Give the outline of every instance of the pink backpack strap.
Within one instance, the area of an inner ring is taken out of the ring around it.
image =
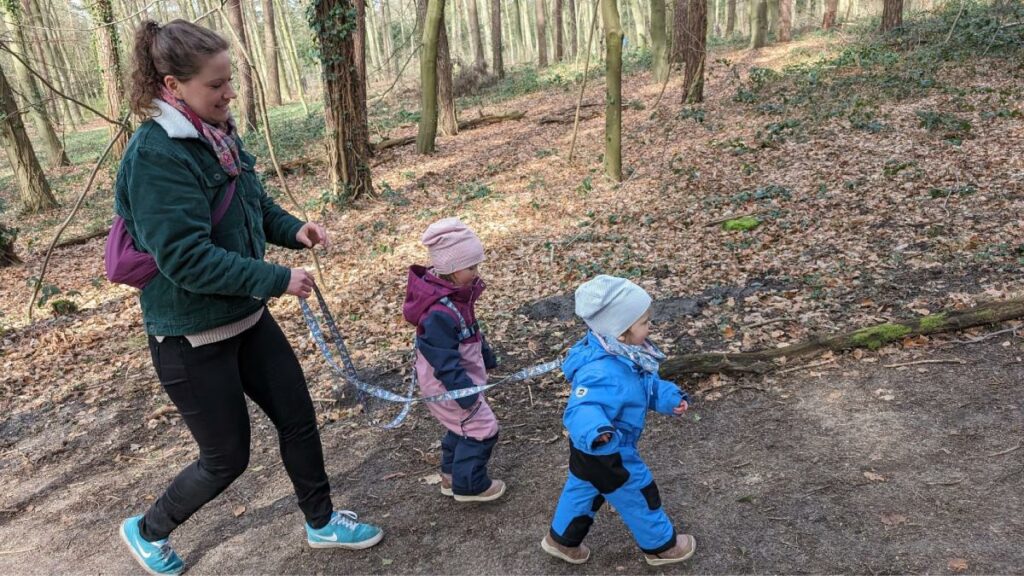
[[[222,201],[213,212],[211,220],[211,228],[216,227],[223,218],[229,207],[235,193],[237,181],[237,177],[229,182],[225,195]]]

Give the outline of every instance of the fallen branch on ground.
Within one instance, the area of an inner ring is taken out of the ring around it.
[[[458,126],[460,131],[472,129],[511,120],[520,120],[525,116],[525,112],[516,111],[502,115],[487,115],[467,120],[459,121]],[[407,145],[415,142],[417,136],[413,135],[400,138],[389,139],[370,145],[377,151]]]
[[[731,353],[708,353],[688,354],[671,358],[662,365],[662,375],[670,379],[693,373],[765,374],[777,370],[782,358],[791,359],[805,357],[829,350],[838,352],[858,348],[876,349],[886,344],[899,341],[907,337],[940,333],[997,323],[1024,317],[1024,297],[1008,300],[991,302],[963,310],[939,313],[908,320],[891,322],[830,336],[818,336],[806,341],[779,348],[753,352]]]
[[[882,365],[886,368],[894,368],[911,366],[925,364],[966,364],[966,361],[959,359],[923,359],[925,360],[920,360],[901,363]]]
[[[109,228],[103,228],[81,236],[73,237],[58,243],[53,248],[63,248],[87,243],[87,242],[96,238],[108,236]]]

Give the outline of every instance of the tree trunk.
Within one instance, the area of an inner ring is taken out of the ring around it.
[[[242,3],[241,5],[245,28],[249,33],[250,38],[247,38],[246,45],[250,48],[249,53],[255,73],[260,74],[260,78],[267,78],[267,67],[265,58],[263,52],[263,44],[260,40],[260,31],[262,28],[257,21],[252,6]],[[261,98],[264,96],[256,89],[256,85],[254,82],[254,93],[256,98]],[[259,122],[259,103],[257,100],[257,114]]]
[[[778,38],[779,42],[789,42],[792,38],[792,6],[793,0],[779,0],[779,21]]]
[[[52,193],[21,120],[17,101],[3,71],[0,69],[0,114],[3,118],[0,122],[0,138],[13,171],[20,195],[22,210],[26,212],[36,212],[58,206]]]
[[[554,0],[554,21],[553,25],[554,41],[554,59],[557,63],[563,61],[565,56],[563,32],[563,4],[562,0]]]
[[[353,47],[355,55],[355,62],[357,78],[364,91],[369,84],[369,80],[366,67],[366,52],[367,34],[366,21],[365,0],[352,0],[355,5],[356,11],[356,30],[353,39]],[[365,102],[365,94],[363,99]]]
[[[789,360],[804,357],[826,351],[841,351],[858,348],[876,349],[887,344],[901,341],[905,338],[946,332],[993,324],[1024,317],[1024,298],[988,303],[964,310],[940,313],[904,321],[892,322],[831,336],[815,337],[807,341],[762,351],[737,353],[708,353],[690,354],[668,359],[661,366],[661,376],[668,379],[677,379],[687,374],[699,373],[762,374],[768,373],[782,366],[782,359]]]
[[[825,8],[821,26],[823,30],[830,30],[835,26],[838,7],[838,0],[824,0]]]
[[[22,60],[14,58],[14,66],[23,97],[28,103],[29,113],[40,137],[44,139],[49,155],[49,163],[54,166],[65,166],[70,164],[63,146],[51,122],[41,93],[34,77],[26,64],[33,59],[29,52],[21,23],[20,5],[14,1],[8,0],[3,3],[4,17],[9,33],[13,35],[14,41],[8,43],[8,48]]]
[[[33,69],[49,84],[60,89],[59,75],[55,71],[55,62],[50,44],[46,40],[46,30],[41,19],[35,0],[20,0],[23,17],[27,26],[24,32],[28,34],[28,38],[33,50],[34,64]],[[62,98],[45,91],[49,96],[46,103],[49,116],[57,126],[64,126],[69,122],[70,118],[66,100]]]
[[[672,44],[669,59],[672,64],[683,63],[688,39],[686,34],[688,29],[686,21],[687,13],[687,2],[690,0],[674,0],[673,9],[673,17]]]
[[[707,19],[707,3],[703,0],[687,0],[687,13],[686,17],[687,33],[686,51],[684,55],[685,68],[683,101],[689,104],[703,102],[704,73],[706,57]]]
[[[767,0],[751,0],[750,21],[751,36],[750,49],[758,49],[764,47],[767,42]]]
[[[371,3],[367,12],[366,10],[366,44],[369,57],[369,63],[382,78],[387,78],[387,74],[384,71],[384,57],[382,56],[383,28],[378,22],[377,14],[375,6]]]
[[[639,49],[648,45],[645,32],[649,29],[649,26],[645,25],[643,13],[640,6],[640,0],[625,0],[632,18],[634,30],[635,38],[633,49]]]
[[[227,9],[229,24],[234,30],[238,40],[235,43],[235,65],[240,77],[242,117],[238,123],[238,128],[241,134],[245,134],[249,130],[253,130],[257,127],[255,95],[251,76],[252,72],[245,58],[245,54],[248,50],[249,46],[245,31],[244,18],[240,0],[227,0]]]
[[[520,31],[522,35],[528,56],[524,61],[532,61],[536,55],[536,46],[535,27],[531,23],[531,14],[535,14],[535,10],[530,10],[528,4],[534,0],[514,0],[517,7],[517,16],[519,21]]]
[[[334,196],[351,200],[374,193],[368,160],[371,154],[366,111],[365,87],[357,76],[354,40],[355,22],[350,20],[356,16],[352,0],[314,0],[310,9],[310,25],[316,36],[320,51],[329,162]]]
[[[272,0],[262,0],[264,23],[264,56],[266,68],[266,85],[268,105],[275,106],[281,105],[281,83],[279,75],[279,54],[277,37],[275,11]],[[357,4],[362,5],[361,1]]]
[[[385,78],[389,77],[388,71],[390,70],[390,75],[397,78],[399,71],[398,57],[395,53],[394,39],[392,35],[392,23],[390,9],[387,0],[380,1],[380,14],[382,25],[381,35],[383,52],[382,57],[387,61],[384,65],[381,71]]]
[[[276,0],[278,9],[277,13],[281,15],[282,27],[287,45],[285,49],[285,53],[292,65],[293,75],[293,79],[306,116],[310,115],[304,87],[301,67],[294,41],[292,34],[289,15],[284,6],[281,4],[282,0]]]
[[[515,31],[516,35],[519,39],[519,45],[521,49],[519,53],[520,61],[529,61],[532,57],[529,45],[529,35],[523,25],[522,9],[519,4],[519,0],[512,0],[512,12],[515,16]]]
[[[567,46],[568,48],[567,55],[569,59],[576,59],[578,52],[578,46],[577,11],[575,0],[569,0],[567,5],[568,11],[567,17],[568,31]]]
[[[884,0],[883,5],[883,12],[880,32],[885,33],[897,28],[902,27],[903,11],[903,0]]]
[[[725,37],[730,37],[734,34],[736,23],[736,0],[727,0]]]
[[[493,71],[498,78],[504,78],[505,74],[504,69],[502,38],[501,5],[501,0],[491,0],[491,40]]]
[[[607,56],[606,61],[606,82],[607,86],[606,101],[605,152],[604,163],[606,175],[616,182],[622,182],[621,137],[621,96],[623,32],[617,6],[617,0],[601,0],[601,8],[605,31]]]
[[[440,107],[440,126],[442,134],[446,136],[453,136],[458,134],[460,127],[457,115],[456,101],[453,82],[453,67],[450,55],[450,49],[446,27],[443,22],[439,30],[438,49],[438,63],[437,67],[438,81],[438,95]]]
[[[546,46],[545,11],[545,0],[534,0],[536,9],[536,21],[538,64],[539,68],[544,68],[548,66],[548,62]]]
[[[467,4],[470,22],[470,32],[472,47],[474,58],[474,66],[480,74],[485,73],[487,66],[485,56],[482,34],[482,28],[480,24],[478,0],[465,0]]]
[[[666,11],[665,0],[650,0],[651,18],[652,59],[652,81],[661,84],[666,80],[669,74],[669,59],[666,28]]]
[[[110,0],[96,0],[92,5],[94,25],[98,26],[96,36],[97,57],[101,67],[106,97],[106,114],[111,118],[119,119],[123,114],[122,97],[125,93],[124,86],[124,75],[120,60],[120,41],[114,19],[112,6]],[[123,132],[109,153],[115,160],[120,158],[127,144],[130,134]],[[107,133],[112,137],[118,133],[118,127],[110,125]]]
[[[39,6],[44,9],[43,16],[45,21],[44,25],[48,27],[51,34],[50,38],[56,63],[63,82],[62,86],[70,95],[78,97],[82,91],[76,84],[74,75],[63,47],[65,42],[64,35],[53,12],[53,5],[49,6]],[[81,108],[75,103],[69,102],[68,104],[73,117],[73,125],[82,125],[84,120]]]
[[[769,34],[773,33],[777,35],[778,31],[779,5],[779,0],[768,0],[768,17],[767,21],[768,23],[767,30]]]
[[[438,114],[438,77],[437,70],[440,29],[443,25],[444,5],[444,0],[428,0],[426,14],[423,26],[420,67],[421,83],[421,115],[416,143],[418,154],[428,154],[434,152]]]

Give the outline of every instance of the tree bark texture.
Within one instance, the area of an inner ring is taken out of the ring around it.
[[[544,68],[548,66],[545,19],[545,0],[534,0],[536,9],[536,28],[538,63],[539,68]]]
[[[883,0],[883,11],[880,31],[884,33],[902,27],[903,11],[903,0]]]
[[[501,0],[491,0],[491,38],[492,60],[493,72],[499,78],[504,78],[504,63],[502,51],[503,47],[502,38],[501,5]]]
[[[652,80],[657,83],[663,83],[669,75],[669,58],[667,42],[666,19],[666,9],[665,0],[650,0],[651,18],[651,28],[650,32],[652,43]]]
[[[279,69],[279,51],[277,39],[276,22],[276,16],[272,0],[262,0],[264,23],[264,55],[266,70],[266,85],[268,105],[277,106],[281,105],[281,83]]]
[[[357,76],[354,35],[356,31],[355,10],[351,0],[313,0],[310,26],[316,36],[319,47],[323,80],[324,106],[328,145],[328,156],[335,196],[351,199],[374,194],[368,160],[371,154],[366,112],[365,87]]]
[[[557,63],[563,61],[565,56],[563,30],[563,4],[562,0],[554,0],[554,21],[553,25],[554,41],[554,59]]]
[[[438,113],[438,76],[437,72],[438,54],[438,45],[440,29],[443,25],[444,5],[444,0],[428,0],[426,14],[423,26],[420,67],[421,87],[421,115],[416,143],[418,154],[431,154],[435,149]]]
[[[249,48],[240,0],[227,0],[227,12],[230,26],[234,29],[237,39],[235,43],[235,66],[239,72],[241,93],[240,103],[243,113],[237,126],[242,134],[255,129],[257,125],[255,95],[252,78],[252,71],[246,59],[245,55]]]
[[[471,40],[474,57],[474,66],[481,74],[485,73],[487,66],[485,55],[483,38],[479,15],[478,0],[466,0],[469,11]]]
[[[20,196],[22,210],[26,212],[36,212],[58,206],[36,156],[21,119],[18,103],[4,73],[0,69],[0,113],[2,117],[0,124],[0,138],[15,176]]]
[[[670,53],[670,63],[675,64],[684,62],[684,56],[687,43],[687,26],[686,22],[687,12],[687,2],[690,0],[674,0],[673,9],[672,43]]]
[[[725,36],[730,37],[734,34],[736,23],[736,0],[728,0],[726,10],[726,19]]]
[[[683,101],[688,104],[703,102],[704,73],[706,57],[706,44],[708,20],[707,15],[707,3],[703,0],[686,0],[687,4],[686,25],[686,49],[684,55],[685,72]]]
[[[750,16],[750,28],[751,32],[750,49],[758,49],[764,47],[767,42],[767,0],[751,0]]]
[[[604,164],[606,175],[616,182],[622,182],[621,137],[621,91],[622,69],[622,45],[623,33],[616,0],[601,0],[602,18],[604,22],[607,54],[606,61],[606,115]]]
[[[823,30],[831,30],[836,24],[836,19],[838,8],[838,0],[824,0],[825,8],[821,26]]]

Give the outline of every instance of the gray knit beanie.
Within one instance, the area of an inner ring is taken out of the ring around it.
[[[604,275],[599,275],[578,287],[575,293],[575,313],[583,319],[590,329],[602,336],[617,338],[628,330],[650,307],[652,300],[648,293],[640,287],[627,279]]]

